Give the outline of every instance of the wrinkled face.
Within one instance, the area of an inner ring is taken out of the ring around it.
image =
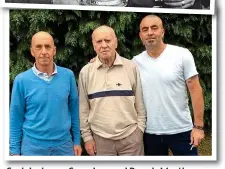
[[[55,47],[53,39],[51,35],[45,32],[39,32],[34,35],[32,39],[31,49],[31,53],[32,55],[35,59],[36,66],[49,66],[53,64],[53,58],[56,52],[56,47]]]
[[[92,38],[92,41],[94,49],[100,59],[105,60],[110,59],[115,57],[116,53],[117,43],[117,39],[115,35],[115,34],[112,29],[106,27],[102,27],[94,31]]]
[[[150,17],[146,16],[142,21],[140,25],[140,30],[139,35],[141,39],[143,44],[144,44],[146,48],[150,47],[154,47],[160,45],[162,43],[164,34],[164,30],[163,28],[161,19],[156,16],[152,16]]]

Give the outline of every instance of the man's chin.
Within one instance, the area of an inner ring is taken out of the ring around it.
[[[100,58],[105,59],[109,58],[110,57],[109,53],[102,53],[100,57]]]
[[[150,43],[146,43],[146,46],[151,47],[157,46],[156,45],[156,43],[152,42]]]
[[[49,66],[51,64],[48,62],[42,62],[41,65],[44,66]]]

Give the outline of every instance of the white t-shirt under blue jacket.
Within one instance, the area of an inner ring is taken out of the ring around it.
[[[10,111],[10,154],[20,154],[21,144],[22,138],[25,137],[34,144],[46,147],[52,147],[61,145],[71,140],[71,133],[72,133],[74,145],[80,145],[80,136],[78,96],[74,74],[71,70],[57,66],[57,72],[52,79],[48,81],[36,75],[32,69],[32,68],[18,75],[14,80],[11,98]]]
[[[191,116],[188,104],[188,97],[186,84],[186,80],[191,77],[198,74],[195,65],[193,57],[189,50],[185,48],[171,45],[167,44],[166,48],[164,50],[159,57],[155,58],[150,57],[146,50],[132,59],[136,64],[139,70],[140,74],[143,92],[144,101],[147,114],[147,121],[146,128],[145,132],[151,134],[175,134],[188,131],[192,129],[193,125]]]

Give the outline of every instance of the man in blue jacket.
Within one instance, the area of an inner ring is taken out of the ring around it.
[[[69,69],[58,66],[53,62],[54,55],[56,54],[56,48],[52,36],[46,32],[38,32],[32,37],[31,46],[31,55],[36,59],[33,67],[17,76],[14,81],[11,99],[10,112],[10,155],[35,156],[66,156],[81,155],[82,150],[80,146],[80,138],[78,97],[76,84],[73,72]]]

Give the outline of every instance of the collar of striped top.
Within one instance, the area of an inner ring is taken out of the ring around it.
[[[32,68],[33,71],[37,76],[45,74],[46,73],[39,71],[36,67],[36,65],[35,62]],[[54,64],[54,70],[50,76],[52,76],[56,74],[57,74],[57,67],[55,63]]]
[[[114,65],[123,65],[123,61],[122,63],[121,57],[117,52],[116,54],[116,58],[113,64]],[[105,65],[104,64],[104,63],[101,62],[98,56],[96,58],[97,69],[98,68]]]

